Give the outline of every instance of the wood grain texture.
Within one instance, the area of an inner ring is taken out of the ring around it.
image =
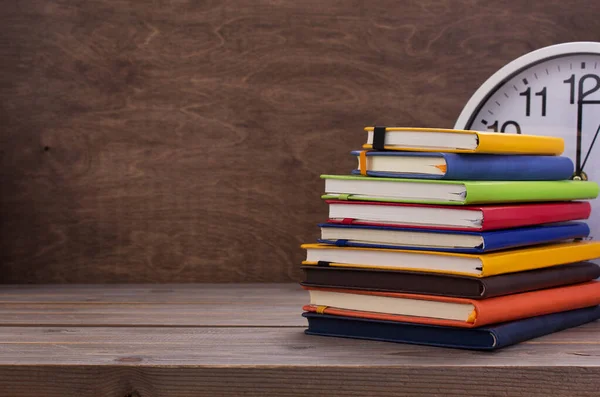
[[[199,284],[147,286],[135,285],[104,286],[100,285],[71,285],[1,286],[0,291],[0,326],[14,325],[19,326],[62,326],[66,325],[119,327],[124,326],[186,327],[209,326],[274,326],[279,327],[306,326],[307,321],[301,317],[302,306],[308,302],[310,295],[297,284],[269,284],[228,285]]]
[[[19,326],[4,312],[0,313],[0,396],[180,397],[185,396],[381,396],[504,396],[597,396],[600,374],[600,321],[529,341],[491,353],[305,335],[306,323],[292,307],[299,308],[309,296],[299,294],[296,284],[242,285],[187,285],[155,286],[125,285],[54,285],[0,286],[0,306],[21,313],[28,323]],[[227,319],[216,314],[218,305],[226,313],[241,305],[237,298],[243,298],[252,321]],[[128,315],[102,321],[99,308],[128,308]],[[187,307],[186,316],[164,307]],[[269,310],[257,310],[270,299]],[[36,313],[29,312],[32,305],[42,309]]]
[[[468,367],[580,367],[600,369],[600,341],[598,337],[599,326],[594,323],[539,338],[492,353],[339,338],[304,335],[305,326],[287,327],[230,327],[226,326],[185,328],[174,326],[167,328],[145,327],[129,327],[123,320],[120,327],[74,327],[66,325],[59,327],[0,327],[0,365],[106,365],[151,366],[177,365],[210,367],[279,366],[342,366],[377,367],[381,366]],[[155,315],[164,315],[161,311]]]
[[[544,397],[596,397],[600,368],[560,367],[541,368],[523,367],[518,369],[506,367],[479,368],[475,367],[458,368],[436,367],[354,367],[350,365],[338,367],[312,365],[303,367],[213,368],[168,366],[164,367],[78,366],[55,367],[41,366],[0,367],[0,396],[39,397],[78,397],[82,396],[107,397],[141,397],[256,396],[315,396],[334,397],[357,396],[382,397],[473,397],[477,396]],[[19,381],[24,378],[29,379],[26,384]]]
[[[0,285],[0,303],[7,304],[13,303],[18,304],[39,303],[48,304],[78,304],[82,303],[113,304],[146,304],[150,303],[161,304],[178,304],[210,302],[229,305],[242,304],[263,304],[269,301],[278,305],[285,304],[302,304],[309,295],[298,283],[253,283],[231,284],[187,284],[162,284],[158,285],[144,284],[108,285],[92,284],[78,285],[74,284],[12,285]]]
[[[363,141],[362,127],[373,124],[452,126],[466,100],[491,73],[519,55],[550,44],[594,38],[600,33],[600,3],[587,1],[466,0],[348,1],[239,0],[207,1],[27,0],[6,2],[0,9],[0,184],[0,280],[7,283],[186,282],[255,282],[300,280],[301,243],[317,238],[316,224],[325,218],[326,208],[319,198],[322,188],[319,173],[347,173],[355,165],[348,153]]]

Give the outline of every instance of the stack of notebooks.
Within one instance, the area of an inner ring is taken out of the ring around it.
[[[301,245],[306,251],[303,287],[309,292],[310,302],[303,309],[309,324],[306,334],[344,337],[482,350],[493,350],[600,319],[600,267],[591,261],[600,258],[600,243],[590,241],[587,220],[591,211],[589,200],[597,198],[599,186],[591,181],[573,180],[573,161],[561,155],[565,145],[561,138],[437,129],[369,127],[363,150],[352,152],[358,167],[348,175],[324,175],[325,193],[322,197],[329,205],[329,220],[321,225],[321,237],[317,243]]]

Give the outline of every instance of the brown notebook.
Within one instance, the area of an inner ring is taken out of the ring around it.
[[[393,271],[373,269],[350,268],[340,267],[302,266],[306,279],[301,284],[307,287],[339,288],[386,292],[410,293],[476,299],[481,299],[562,286],[590,281],[600,277],[600,266],[590,262],[580,262],[540,269],[481,278],[464,276],[408,271]]]

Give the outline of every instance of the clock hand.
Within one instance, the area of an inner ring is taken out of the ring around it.
[[[576,150],[576,161],[575,176],[581,177],[581,139],[582,121],[582,117],[583,103],[580,97],[577,103],[577,127]]]
[[[582,165],[581,166],[581,170],[582,172],[588,159],[592,149],[594,145],[599,133],[600,133],[600,125],[599,125],[597,130],[592,141],[585,158]]]
[[[600,76],[593,74],[586,74],[580,78],[578,86],[577,115],[577,135],[576,158],[576,168],[575,177],[583,178],[581,160],[581,138],[583,119],[582,121],[583,104],[600,104],[600,100],[587,100],[585,98],[600,89]],[[585,81],[589,79],[593,80],[594,86],[584,91]],[[589,151],[586,159],[589,155]]]

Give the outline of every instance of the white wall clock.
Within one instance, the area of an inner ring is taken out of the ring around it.
[[[546,47],[526,54],[505,65],[480,86],[467,103],[456,122],[454,128],[507,133],[558,136],[565,140],[564,155],[570,157],[576,165],[574,179],[585,179],[600,182],[600,142],[596,142],[600,129],[600,42],[570,42]],[[591,237],[596,240],[600,238],[600,199],[591,201],[592,214],[588,222],[591,229]]]

